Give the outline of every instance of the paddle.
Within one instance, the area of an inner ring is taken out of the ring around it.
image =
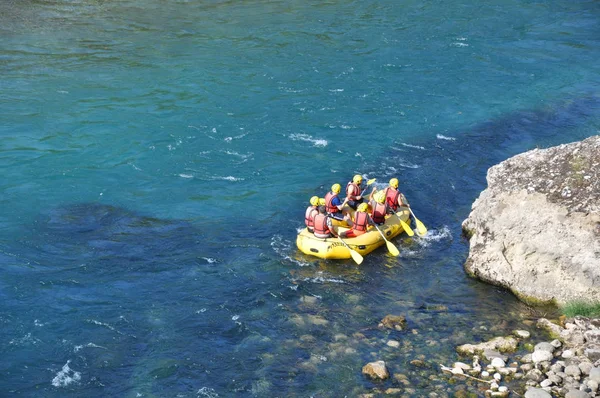
[[[408,208],[415,222],[415,224],[417,228],[417,232],[419,236],[425,236],[427,233],[427,229],[423,223],[416,217],[409,204],[404,195],[402,193],[402,198],[404,203],[408,204]]]
[[[355,262],[359,265],[363,262],[363,257],[357,252],[349,247],[346,243],[342,238],[338,236],[338,238],[349,250],[352,257]]]
[[[417,232],[419,235],[420,236],[425,236],[427,233],[427,229],[423,223],[417,218],[411,208],[409,206],[409,210],[413,217],[417,228]]]
[[[366,186],[364,190],[361,193],[362,196],[366,191],[368,187],[369,186],[375,182],[376,180],[376,178],[371,179],[367,180]]]
[[[407,234],[407,235],[411,237],[414,236],[414,232],[410,226],[399,217],[398,216],[400,223],[401,227],[402,227]]]
[[[373,225],[378,231],[386,242],[386,246],[391,255],[397,256],[400,254],[399,250],[389,241],[388,241],[383,233],[377,226],[373,221],[371,217],[369,215],[369,218],[373,224]]]

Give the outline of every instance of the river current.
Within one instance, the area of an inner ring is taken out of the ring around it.
[[[485,184],[486,168],[518,153],[582,139],[600,132],[600,4],[596,1],[390,1],[6,0],[0,4],[0,338],[0,391],[2,396],[118,397],[342,397],[399,387],[404,396],[451,396],[461,388],[479,395],[477,384],[449,383],[438,367],[458,359],[454,347],[527,328],[536,340],[546,337],[531,323],[540,316],[556,316],[556,309],[525,306],[510,293],[467,277],[462,268],[469,249],[459,227]],[[303,255],[294,246],[310,196],[324,194],[333,183],[344,184],[356,173],[376,179],[378,188],[395,176],[417,215],[430,231],[426,238],[397,237],[400,257],[389,257],[384,246],[366,257],[361,267],[349,261],[323,261]],[[360,373],[364,363],[384,359],[394,377],[373,384]],[[385,331],[376,326],[387,313],[407,316],[406,331]]]

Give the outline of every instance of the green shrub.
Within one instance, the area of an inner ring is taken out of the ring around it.
[[[578,315],[588,317],[600,317],[600,303],[593,303],[582,301],[576,301],[569,303],[565,304],[561,309],[564,315],[568,317],[573,317]]]

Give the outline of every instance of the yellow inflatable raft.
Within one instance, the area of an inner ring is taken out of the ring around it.
[[[325,259],[351,259],[351,252],[338,238],[330,237],[332,238],[322,239],[316,237],[305,228],[298,234],[296,243],[299,250],[305,254],[314,256]],[[350,238],[344,238],[344,242],[352,249],[362,255],[366,255],[381,246],[386,242],[374,226],[370,226],[366,233],[356,237]],[[397,213],[387,216],[384,224],[377,227],[385,236],[389,240],[397,236],[404,231],[400,223],[400,219],[409,224],[410,213],[407,207],[399,207]],[[335,228],[337,233],[348,230],[348,227],[343,227],[334,223],[333,228]]]

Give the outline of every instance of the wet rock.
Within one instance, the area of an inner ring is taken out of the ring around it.
[[[315,305],[317,302],[318,298],[314,296],[307,296],[305,295],[300,298],[301,303],[305,304],[306,305]]]
[[[365,365],[362,369],[362,373],[370,378],[374,380],[385,380],[390,376],[386,366],[385,362],[381,360],[373,362],[371,362]]]
[[[401,315],[386,315],[380,322],[378,326],[381,328],[393,329],[394,330],[401,331],[405,328],[406,324],[406,318]]]
[[[385,394],[390,395],[394,395],[398,394],[402,392],[402,389],[398,388],[389,388],[385,390]]]
[[[491,361],[491,365],[495,368],[502,368],[506,365],[504,360],[500,358],[495,358]]]
[[[394,348],[396,348],[400,346],[400,343],[398,341],[394,340],[388,340],[386,344],[388,346]]]
[[[530,337],[530,332],[529,332],[525,330],[516,330],[512,333],[517,337],[522,339],[526,339]]]
[[[324,326],[328,325],[329,321],[322,317],[323,316],[309,314],[307,317],[309,322],[310,323],[314,325],[320,326]]]
[[[424,360],[420,359],[415,359],[410,361],[410,364],[416,367],[420,368],[424,368],[428,367],[427,363]]]
[[[487,176],[488,187],[473,204],[471,214],[463,223],[463,229],[470,238],[470,252],[464,268],[468,274],[493,284],[502,286],[522,297],[563,304],[577,298],[592,301],[600,301],[600,267],[589,266],[599,262],[596,253],[600,252],[600,241],[596,232],[600,216],[600,153],[600,136],[594,136],[583,141],[541,150],[536,149],[513,157],[489,169]]]

